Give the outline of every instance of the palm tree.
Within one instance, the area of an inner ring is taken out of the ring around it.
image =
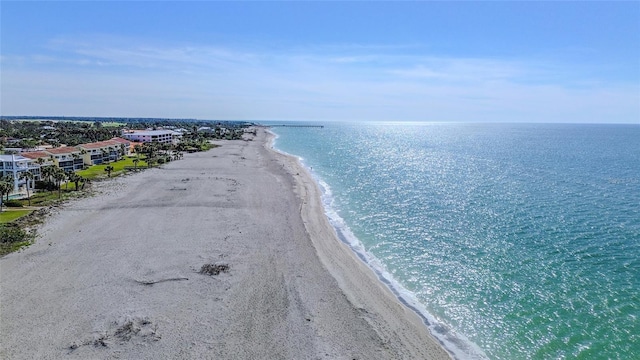
[[[169,143],[163,143],[159,145],[159,148],[163,151],[166,156],[171,149],[173,148],[173,145]]]
[[[44,162],[45,164],[45,159],[43,158],[38,158],[36,161],[40,168],[39,167],[40,176],[40,180],[43,180],[44,178],[42,173],[42,169]]]
[[[161,148],[160,144],[156,142],[152,142],[150,143],[145,143],[144,149],[144,153],[150,158],[154,159],[157,157],[158,153]]]
[[[6,193],[7,197],[12,191],[14,189],[14,185],[12,181],[8,181],[8,177],[4,177],[0,179],[0,212],[2,211],[3,203],[3,198]]]
[[[105,149],[101,149],[102,155],[102,161],[104,164],[104,158],[107,157],[107,161],[106,162],[110,161],[109,160],[108,155],[109,154],[107,150]]]
[[[9,174],[7,174],[1,179],[4,181],[11,184],[12,187],[11,187],[10,191],[5,194],[6,195],[6,199],[7,201],[9,200],[9,196],[13,191],[15,187],[14,182],[15,179],[14,179],[13,175]]]
[[[51,180],[57,168],[57,167],[53,165],[51,165],[47,166],[41,167],[41,178],[43,179],[47,178],[47,182],[52,183],[52,181]]]
[[[31,206],[29,188],[29,182],[34,180],[34,174],[28,171],[25,171],[20,173],[19,178],[26,181],[26,183],[27,197],[29,206]]]
[[[134,171],[137,171],[137,166],[140,160],[139,157],[137,157],[133,159],[134,169]]]
[[[84,169],[86,167],[85,162],[85,155],[87,154],[87,150],[86,150],[83,148],[81,148],[80,151],[80,156],[82,157],[83,161],[82,168]],[[89,160],[89,164],[91,164],[91,160]]]
[[[111,173],[114,169],[114,167],[110,165],[106,166],[103,170],[107,172],[109,178],[111,175]]]
[[[78,191],[79,187],[79,183],[84,181],[84,178],[81,176],[75,173],[70,173],[68,176],[69,182],[71,182],[75,183],[75,190]]]
[[[125,144],[120,144],[120,157],[118,158],[123,158],[126,154],[126,148]]]
[[[80,155],[76,153],[73,153],[72,156],[73,160],[73,164],[72,169],[75,170],[76,168],[76,160],[80,159]]]
[[[67,174],[60,168],[56,168],[55,173],[54,171],[53,177],[56,182],[56,185],[58,189],[59,194],[59,198],[61,198],[61,182],[67,178]]]
[[[137,144],[139,145],[134,145],[132,151],[133,153],[138,154],[140,153],[141,145]]]

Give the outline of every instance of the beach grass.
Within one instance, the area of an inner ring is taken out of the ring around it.
[[[8,224],[0,223],[0,256],[16,251],[22,248],[31,244],[34,238],[33,233],[25,231],[25,230],[13,224]]]
[[[61,189],[61,193],[59,196],[58,190],[46,191],[38,191],[31,194],[30,201],[26,199],[19,199],[23,206],[27,206],[42,207],[52,205],[60,201],[61,199],[64,200],[72,197],[83,196],[83,192],[75,190],[75,183],[69,183],[67,187],[66,183],[62,185]]]
[[[22,242],[4,243],[0,243],[0,256],[2,256],[19,250],[31,244],[31,241],[20,241]]]
[[[4,210],[4,211],[0,213],[0,224],[4,223],[8,223],[28,214],[32,212],[32,210],[25,210],[19,209],[21,210]]]
[[[45,206],[50,205],[59,200],[58,190],[52,191],[42,191],[31,194],[31,206]],[[67,194],[71,192],[75,189],[75,185],[69,183],[69,189],[62,188],[61,192],[64,199]],[[24,206],[28,205],[28,201],[25,199],[22,200]]]

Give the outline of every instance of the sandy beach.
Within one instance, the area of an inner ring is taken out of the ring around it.
[[[450,359],[437,341],[429,334],[420,317],[398,302],[396,298],[335,234],[324,213],[317,186],[296,159],[270,150],[270,134],[261,128],[251,141],[220,141],[220,147],[202,153],[188,154],[182,159],[157,168],[95,184],[96,196],[72,201],[54,213],[39,230],[37,242],[29,248],[0,259],[0,359],[426,359]]]

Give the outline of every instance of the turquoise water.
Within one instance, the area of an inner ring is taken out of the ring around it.
[[[343,240],[351,244],[394,288],[399,295],[423,314],[432,332],[459,358],[520,359],[640,359],[640,125],[454,124],[370,123],[358,124],[324,123],[324,128],[272,128],[278,136],[275,147],[300,157],[323,187],[326,211]]]

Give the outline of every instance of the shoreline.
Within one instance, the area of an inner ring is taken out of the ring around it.
[[[296,159],[272,150],[263,129],[254,141],[221,142],[223,146],[131,176],[114,179],[98,186],[96,197],[72,201],[41,225],[37,242],[29,248],[1,259],[0,330],[3,335],[0,357],[13,358],[162,358],[309,358],[446,359],[450,357],[414,312],[405,307],[356,255],[338,239],[325,214],[316,183]],[[228,265],[228,272],[203,276],[200,267],[208,264]]]
[[[403,311],[398,310],[393,319],[389,318],[384,320],[390,322],[400,317],[405,317],[398,322],[408,321],[417,333],[426,332],[431,341],[435,343],[451,357],[444,345],[430,333],[429,320],[417,307],[399,293],[378,269],[371,267],[367,260],[359,257],[364,256],[351,246],[328,220],[322,199],[322,193],[317,182],[307,169],[295,155],[285,153],[276,149],[274,145],[276,134],[268,130],[270,136],[265,145],[278,156],[282,156],[293,163],[290,173],[302,174],[296,178],[297,191],[303,190],[298,194],[306,200],[301,207],[301,213],[309,234],[315,234],[311,239],[325,268],[338,280],[343,291],[354,304],[365,304],[373,298],[384,298],[384,302],[390,301],[398,304]],[[372,282],[367,286],[362,284],[363,278],[353,275],[352,271],[345,269],[349,262],[359,265],[357,272],[368,277],[365,281]],[[338,264],[332,259],[336,254],[335,244],[339,244],[340,258],[346,264]]]
[[[298,156],[285,152],[275,148],[275,140],[278,135],[268,130],[272,137],[270,141],[270,148],[280,155],[293,159],[298,165],[300,169],[312,182],[319,197],[320,207],[327,220],[327,226],[333,228],[335,241],[344,245],[351,253],[354,261],[363,264],[367,271],[372,273],[377,281],[382,284],[396,301],[416,315],[431,337],[454,359],[486,359],[484,352],[466,337],[456,333],[446,324],[441,322],[430,314],[411,292],[398,282],[380,266],[376,264],[378,260],[366,251],[358,238],[352,233],[350,228],[338,214],[331,211],[327,212],[324,188],[330,186],[312,174],[312,169],[305,165]]]

